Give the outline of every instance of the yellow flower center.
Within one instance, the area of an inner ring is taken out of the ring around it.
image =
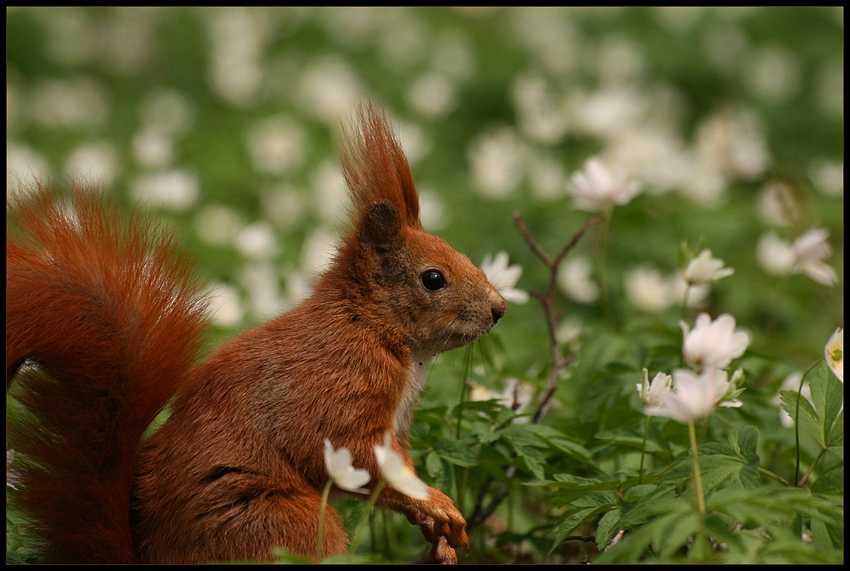
[[[829,353],[830,360],[833,362],[841,361],[843,357],[843,353],[842,349],[838,348],[833,348]]]

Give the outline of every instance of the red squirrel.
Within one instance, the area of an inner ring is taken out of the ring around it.
[[[414,470],[408,451],[408,433],[430,361],[438,353],[467,344],[490,330],[506,311],[505,301],[469,259],[421,227],[417,192],[407,160],[382,111],[362,106],[342,154],[343,173],[352,199],[351,224],[310,297],[279,317],[237,336],[199,364],[195,363],[206,325],[205,300],[191,264],[179,252],[172,234],[138,216],[122,218],[103,194],[77,187],[64,194],[43,184],[7,199],[7,388],[28,410],[23,423],[9,427],[9,441],[21,459],[20,503],[30,516],[45,561],[72,563],[194,563],[242,560],[270,560],[276,547],[315,559],[321,496],[329,477],[324,463],[323,440],[350,450],[354,467],[369,470],[372,490],[382,478],[372,449],[390,430],[392,446]],[[431,544],[426,562],[454,563],[457,548],[469,549],[464,517],[445,493],[428,487],[428,500],[416,500],[386,485],[377,504],[405,515]],[[345,554],[348,544],[341,516],[329,505],[325,514],[322,555]],[[170,404],[170,417],[147,439],[147,427]]]

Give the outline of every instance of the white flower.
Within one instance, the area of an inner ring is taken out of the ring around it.
[[[715,281],[733,274],[735,270],[724,266],[723,260],[713,257],[711,250],[705,249],[697,256],[690,261],[684,271],[684,276],[688,283],[694,285],[701,285],[711,281]]]
[[[838,278],[834,269],[822,261],[831,255],[832,249],[826,240],[830,234],[823,228],[811,230],[800,236],[791,245],[772,233],[762,237],[759,241],[757,248],[757,260],[764,269],[770,273],[781,275],[789,275],[793,273],[802,273],[818,283],[832,287],[838,283]]]
[[[469,145],[468,156],[476,192],[487,198],[498,199],[506,198],[514,193],[520,182],[524,173],[524,167],[527,151],[513,129],[506,127],[499,127],[483,134],[478,137]]]
[[[626,294],[632,304],[639,310],[652,313],[661,311],[671,306],[674,301],[673,286],[655,267],[645,266],[639,266],[629,271],[625,277],[625,288]]]
[[[352,457],[350,452],[345,446],[335,451],[330,441],[327,437],[324,441],[324,454],[326,467],[330,477],[338,487],[349,491],[361,493],[368,493],[368,490],[362,487],[369,482],[371,478],[367,470],[363,469],[355,469],[352,464]]]
[[[831,255],[832,251],[831,247],[826,241],[829,235],[826,229],[811,229],[793,242],[793,249],[796,257],[797,269],[818,283],[832,287],[838,283],[838,279],[834,269],[822,261]]]
[[[590,303],[594,302],[599,298],[600,292],[599,286],[591,280],[591,276],[592,265],[589,259],[582,257],[577,257],[568,260],[560,266],[557,277],[558,283],[563,292],[572,300],[582,303]]]
[[[687,293],[687,307],[698,307],[702,305],[708,296],[710,289],[709,284],[695,285],[689,284],[681,271],[677,271],[670,278],[672,285],[674,299],[676,304],[681,305],[685,303],[685,296]]]
[[[647,369],[643,369],[644,380],[643,383],[638,383],[636,387],[641,397],[643,404],[648,407],[657,407],[662,405],[661,395],[672,391],[672,377],[662,372],[657,373],[650,383]]]
[[[388,484],[400,492],[418,500],[428,500],[428,487],[416,475],[413,469],[405,463],[403,457],[392,448],[390,432],[386,431],[384,438],[384,445],[374,445],[376,459],[383,476]]]
[[[610,206],[627,204],[640,190],[639,182],[627,180],[627,175],[624,168],[618,168],[615,173],[610,170],[596,157],[592,157],[585,162],[584,169],[573,174],[567,186],[568,193],[574,198],[576,209],[593,212],[605,212]]]
[[[686,363],[697,371],[713,367],[724,368],[734,359],[741,356],[749,344],[749,336],[744,332],[735,330],[735,320],[730,314],[723,314],[713,322],[708,314],[702,313],[697,316],[693,331],[688,326],[685,322],[679,322],[683,332],[683,352]]]
[[[773,233],[769,233],[764,235],[760,238],[756,248],[756,259],[760,266],[767,272],[771,274],[783,276],[792,274],[795,262],[795,254],[791,245],[780,238]]]
[[[514,287],[521,276],[523,270],[520,264],[508,265],[508,253],[501,251],[494,256],[487,254],[481,264],[481,268],[488,280],[499,293],[503,296],[506,301],[511,301],[520,304],[526,303],[529,297],[527,292]]]
[[[711,368],[701,375],[685,369],[676,369],[673,373],[673,391],[659,391],[660,406],[647,406],[645,413],[652,416],[666,416],[682,423],[686,423],[702,419],[709,415],[715,407],[727,393],[730,387],[725,371],[715,368]]]
[[[831,336],[825,346],[825,360],[829,367],[838,379],[843,383],[843,328],[838,328]]]

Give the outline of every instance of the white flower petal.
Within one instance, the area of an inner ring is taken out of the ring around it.
[[[384,478],[390,486],[402,493],[415,499],[428,500],[428,487],[418,478],[413,470],[405,463],[403,458],[391,447],[391,437],[389,431],[386,431],[383,445],[375,445],[374,450],[377,462]]]
[[[843,383],[843,328],[838,328],[830,337],[825,347],[824,353],[826,362],[838,379]]]

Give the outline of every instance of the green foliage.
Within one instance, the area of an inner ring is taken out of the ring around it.
[[[537,297],[510,307],[495,330],[468,348],[441,355],[433,366],[409,438],[419,477],[450,495],[467,518],[472,549],[459,555],[461,563],[844,563],[843,384],[821,360],[791,385],[784,382],[822,357],[828,335],[843,324],[843,8],[809,8],[38,8],[7,9],[7,187],[26,176],[98,178],[128,206],[169,196],[154,213],[176,227],[204,277],[219,286],[221,306],[206,350],[290,307],[304,295],[345,220],[345,200],[337,184],[339,129],[357,102],[370,99],[386,107],[398,128],[423,200],[423,223],[476,262],[502,250],[524,270],[516,288],[543,294],[552,275],[512,223],[516,211],[541,249],[554,257],[596,213],[579,211],[567,190],[571,176],[592,156],[625,163],[642,182],[641,194],[602,213],[606,223],[590,227],[563,261],[586,261],[598,295],[581,296],[559,275],[548,315]],[[698,313],[731,314],[751,338],[747,351],[728,368],[746,372],[738,409],[719,407],[693,424],[698,473],[689,425],[647,414],[636,386],[644,376],[684,367],[680,319],[692,325]],[[420,562],[427,546],[419,530],[395,514],[365,513],[365,502],[344,497],[336,503],[350,530],[366,516],[371,526],[357,553],[327,563]],[[696,306],[637,296],[629,280],[638,266],[657,271],[666,281],[706,248],[736,273],[707,285]],[[812,227],[829,231],[824,262],[838,274],[833,288],[794,268],[779,276],[763,266],[757,244],[768,233],[790,243]],[[14,503],[16,490],[7,487],[7,562],[39,562]],[[779,184],[779,202],[768,200]],[[280,562],[302,562],[283,553]]]

